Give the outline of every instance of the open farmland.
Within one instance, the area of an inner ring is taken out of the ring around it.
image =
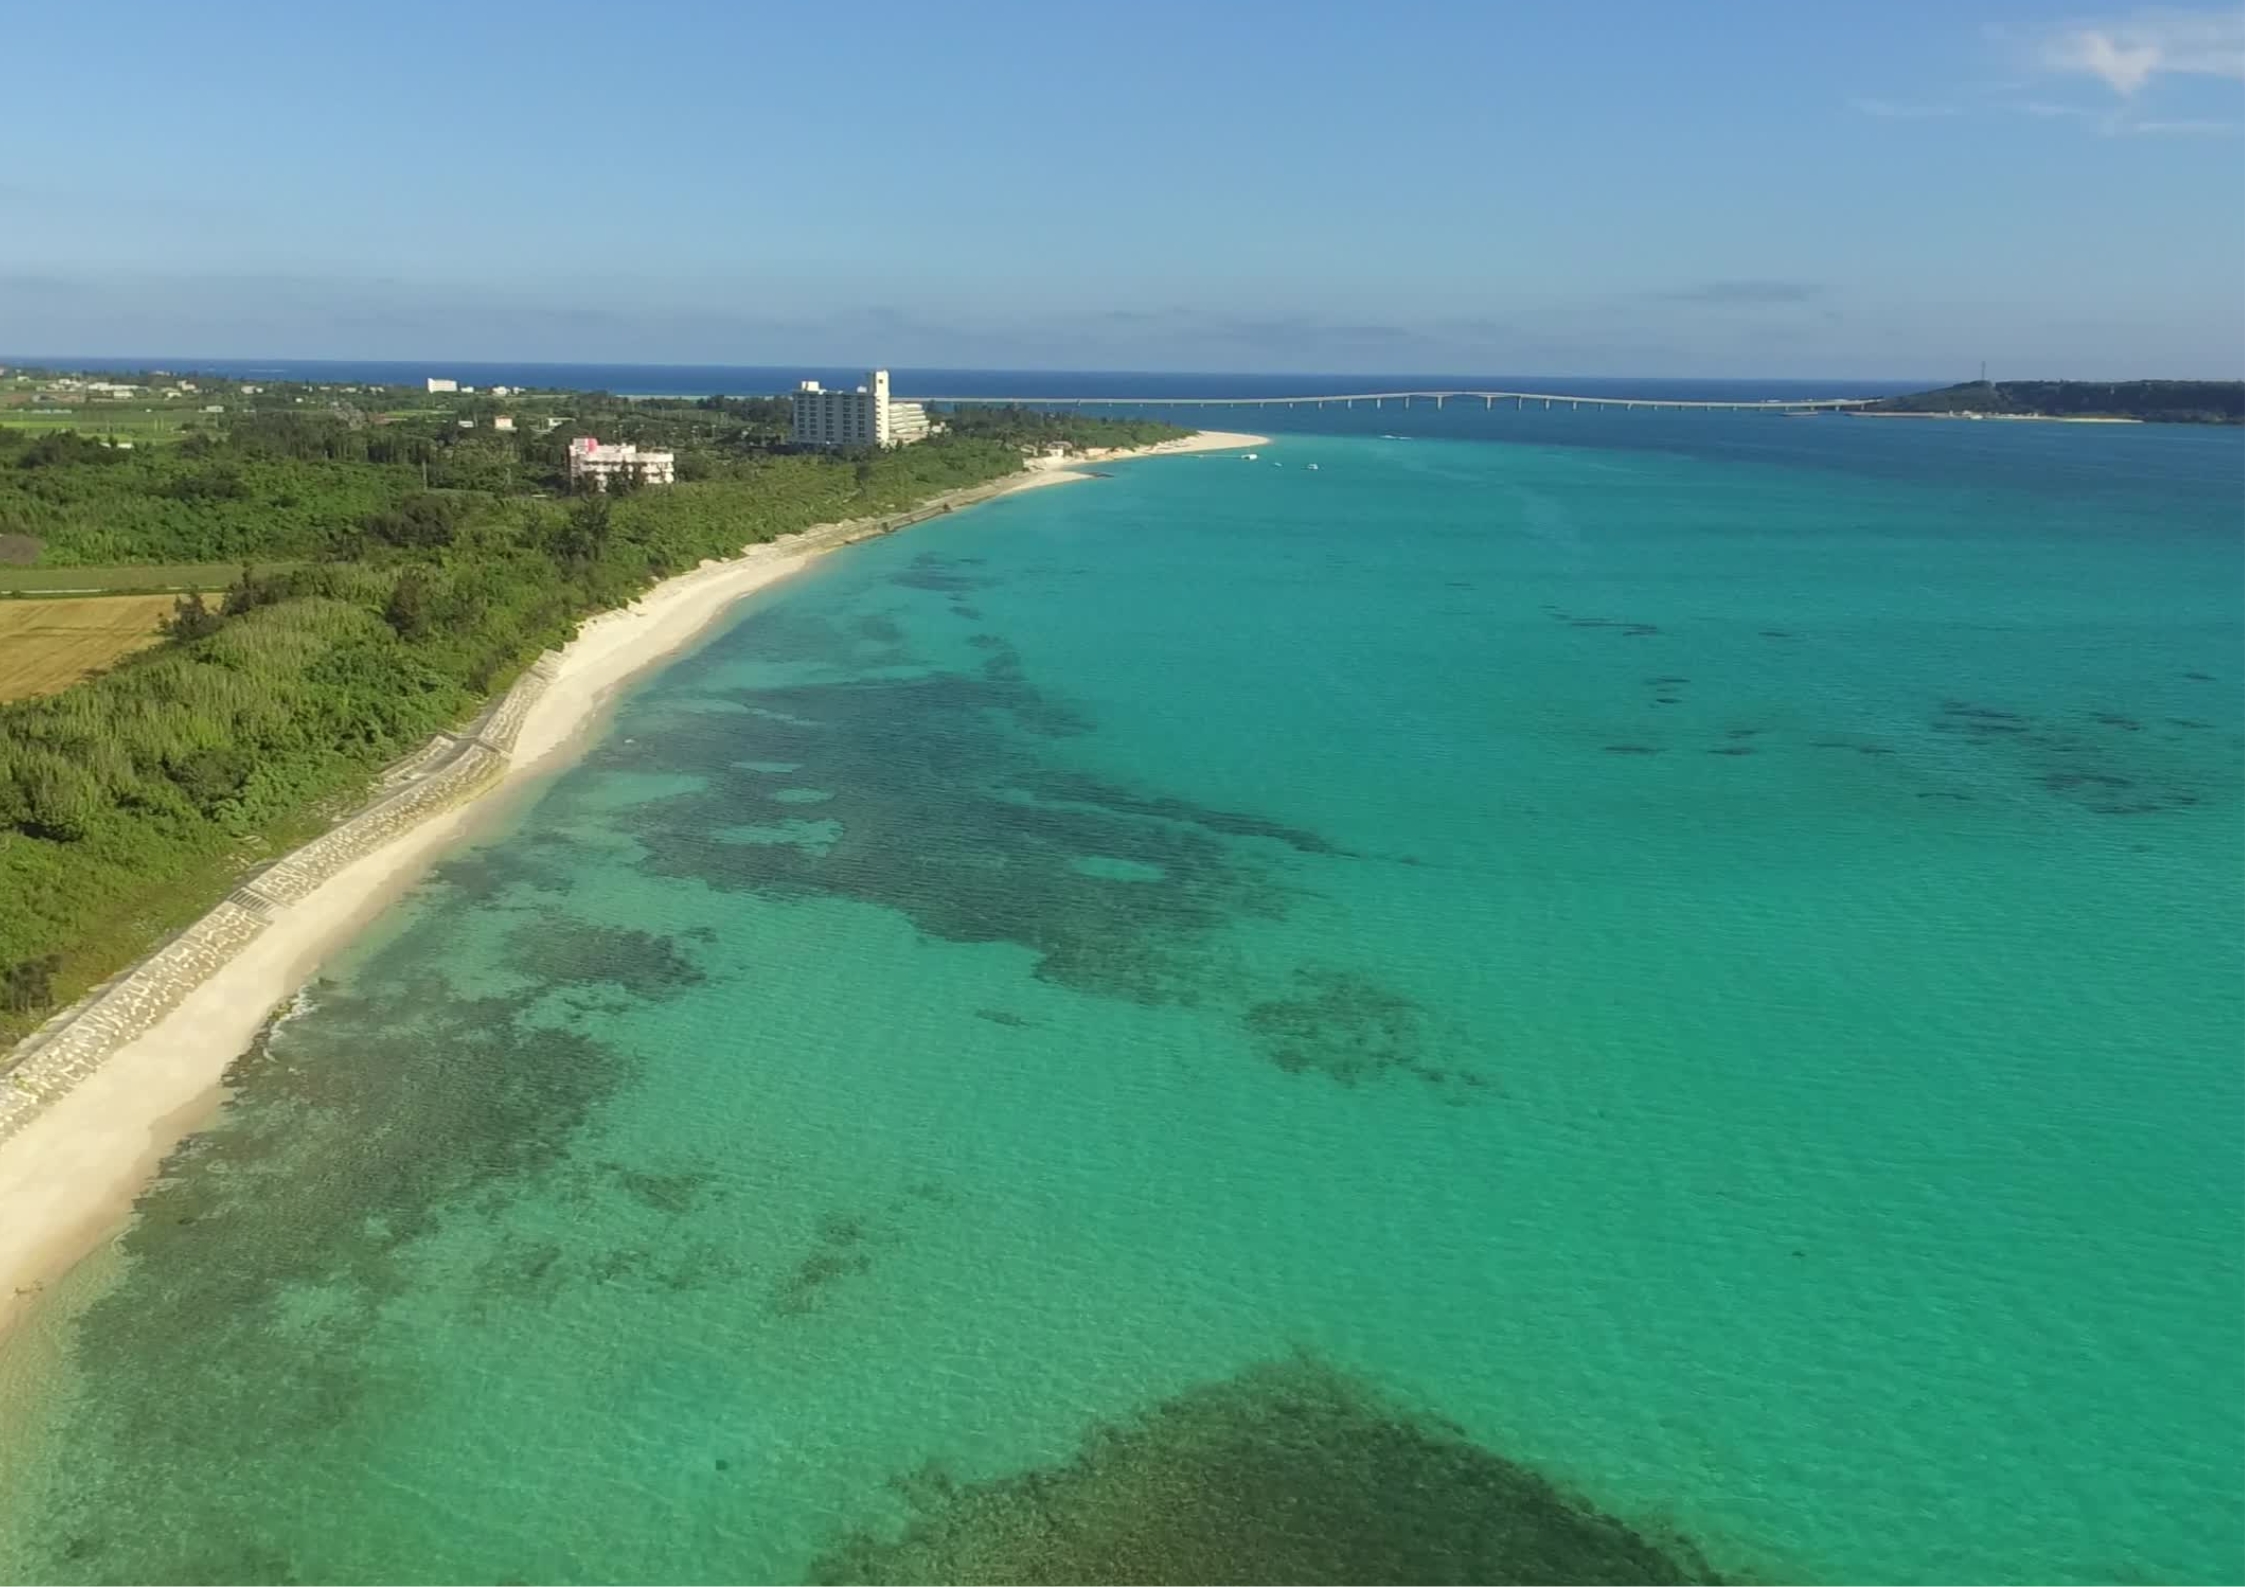
[[[43,408],[16,406],[0,408],[0,425],[37,434],[68,430],[92,437],[109,438],[140,444],[174,442],[196,427],[215,428],[215,420],[178,406],[102,404],[68,408]]]
[[[0,602],[0,702],[56,692],[157,638],[161,622],[170,614],[174,598],[168,595],[131,595]]]
[[[0,597],[121,594],[137,591],[183,591],[196,588],[216,597],[241,576],[242,564],[222,562],[49,567],[12,567],[0,562]],[[258,560],[253,566],[258,574],[284,572],[300,564]]]

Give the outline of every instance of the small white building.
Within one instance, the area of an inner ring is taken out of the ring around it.
[[[503,398],[513,394],[513,388],[503,385],[495,385],[490,388],[490,395],[496,397]]]
[[[852,391],[828,390],[815,381],[802,381],[792,396],[791,442],[798,445],[832,448],[860,446],[885,447],[903,445],[925,439],[931,428],[924,404],[894,401],[889,394],[890,377],[887,370],[870,371],[867,383]]]
[[[568,474],[572,482],[590,476],[603,491],[610,477],[622,473],[635,474],[642,485],[669,485],[675,481],[675,455],[668,451],[644,451],[629,443],[600,444],[594,437],[575,438],[569,445]]]
[[[426,387],[428,394],[455,393],[460,389],[457,379],[435,377],[426,377]]]
[[[513,415],[503,414],[493,416],[491,423],[493,430],[503,432],[512,432],[517,427]]]

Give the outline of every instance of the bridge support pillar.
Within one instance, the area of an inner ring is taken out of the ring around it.
[[[1441,411],[1444,405],[1445,398],[1439,394],[1436,399],[1438,411]]]

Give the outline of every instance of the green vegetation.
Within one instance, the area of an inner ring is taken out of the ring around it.
[[[230,569],[179,600],[165,642],[61,692],[0,707],[0,1035],[15,1035],[212,903],[245,865],[296,843],[357,797],[374,771],[464,715],[589,613],[628,600],[658,578],[823,521],[899,513],[934,494],[995,479],[1019,468],[1024,449],[1052,443],[1129,446],[1184,433],[1167,426],[982,413],[921,445],[884,453],[801,455],[778,445],[786,404],[768,399],[641,402],[583,393],[424,400],[419,392],[272,387],[171,446],[122,450],[75,432],[37,434],[0,425],[0,572],[10,584],[73,588],[164,588]],[[570,496],[563,467],[569,438],[586,433],[676,450],[681,484]]]
[[[2245,381],[2182,381],[2146,380],[2126,382],[2044,381],[1972,382],[1872,403],[1868,411],[1904,413],[1977,413],[1995,415],[2136,419],[2151,422],[2245,424]]]
[[[1042,410],[1019,407],[973,407],[964,407],[943,417],[949,431],[959,437],[987,437],[1045,447],[1063,445],[1074,448],[1131,447],[1155,444],[1187,433],[1170,424],[1145,419],[1088,417],[1079,410]]]

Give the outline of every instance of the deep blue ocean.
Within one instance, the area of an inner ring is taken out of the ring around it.
[[[178,1151],[127,1231],[0,1348],[0,1578],[26,1580],[1547,1580],[2238,1581],[2245,1560],[2245,434],[2204,428],[1452,409],[1228,414],[1275,436],[1258,457],[1163,457],[985,505],[840,554],[746,602],[698,648],[634,688],[600,741],[390,911],[237,1066],[225,1115]]]

